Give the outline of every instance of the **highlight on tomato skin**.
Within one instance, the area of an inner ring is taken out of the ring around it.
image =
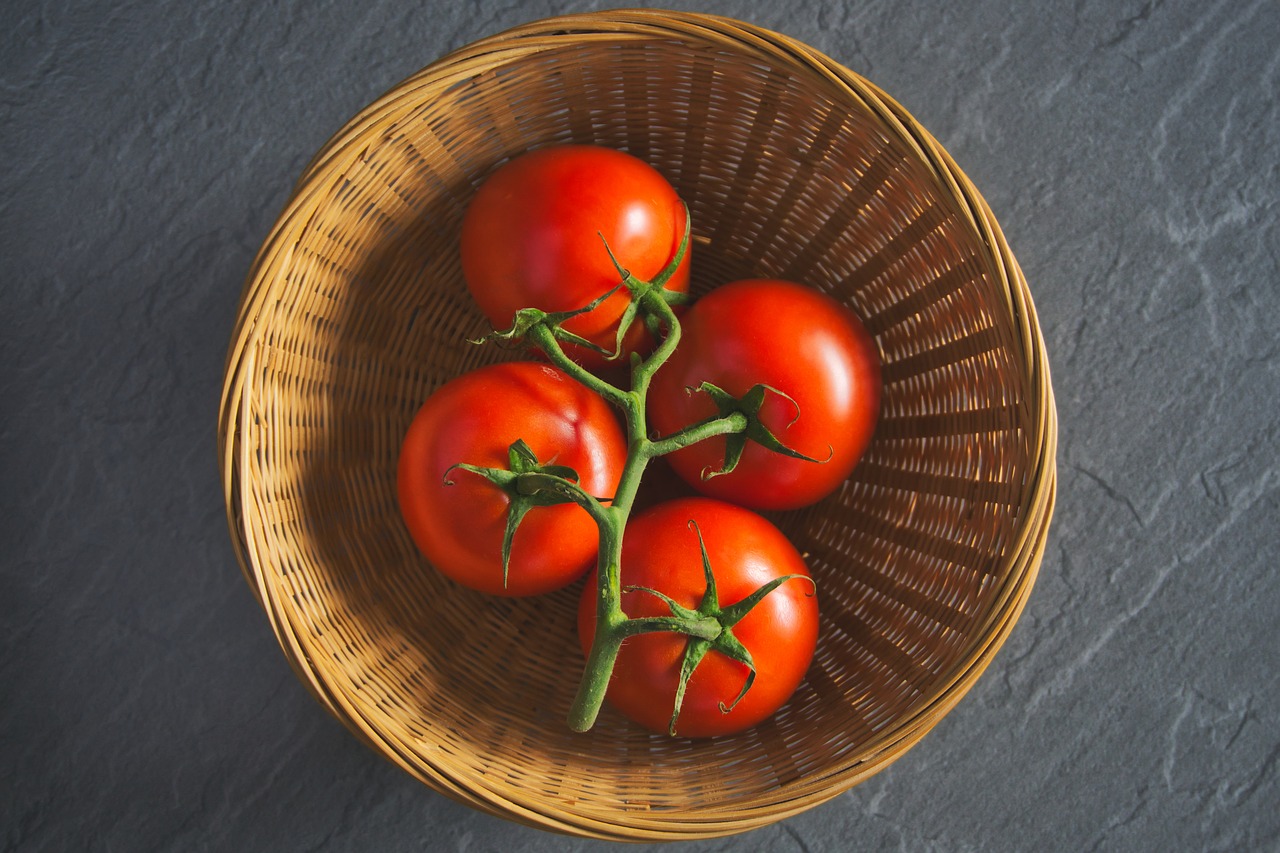
[[[417,548],[440,572],[465,586],[491,594],[515,597],[543,594],[573,583],[589,569],[598,553],[599,529],[586,511],[572,504],[531,508],[514,534],[509,568],[504,579],[501,551],[510,499],[498,486],[471,472],[453,469],[458,463],[500,468],[508,465],[509,449],[516,440],[524,440],[538,458],[574,469],[583,488],[596,495],[610,495],[616,489],[626,457],[626,441],[613,409],[601,398],[553,366],[532,362],[508,362],[480,368],[459,376],[437,389],[418,410],[403,440],[397,471],[397,494],[402,516]]]
[[[803,558],[786,536],[768,520],[745,508],[701,496],[664,502],[634,516],[625,531],[622,550],[621,579],[623,611],[630,617],[666,615],[670,612],[659,597],[637,588],[647,587],[671,597],[684,607],[697,608],[707,590],[698,536],[705,543],[721,607],[729,608],[774,579],[797,574],[764,596],[731,630],[751,654],[757,672],[747,692],[738,699],[750,673],[747,667],[714,651],[708,652],[689,679],[676,722],[676,735],[696,738],[731,734],[755,726],[778,711],[802,682],[812,660],[818,638],[818,599]],[[607,703],[633,721],[655,732],[668,733],[687,637],[666,631],[629,637],[622,644],[606,694]],[[596,578],[590,577],[579,601],[578,632],[584,654],[589,653],[594,635]]]
[[[692,390],[707,381],[736,397],[761,384],[769,387],[759,418],[784,445],[818,461],[788,458],[748,441],[735,469],[720,475],[725,460],[726,438],[703,441],[665,457],[687,484],[702,494],[761,510],[793,509],[810,504],[833,492],[849,475],[870,445],[879,416],[882,385],[879,353],[874,340],[853,311],[815,289],[793,282],[775,279],[749,279],[724,284],[697,300],[681,318],[683,333],[678,349],[653,378],[648,410],[652,425],[664,436],[717,413],[709,395]]]
[[[548,312],[576,311],[620,284],[620,275],[609,255],[610,248],[621,265],[639,279],[651,280],[674,258],[684,235],[686,212],[678,194],[662,174],[640,159],[619,150],[587,145],[565,145],[533,150],[504,163],[482,184],[465,210],[461,233],[461,257],[464,279],[475,302],[496,330],[509,328],[518,309],[535,308]],[[610,352],[615,348],[618,322],[630,299],[624,288],[591,311],[566,322],[565,329]],[[665,287],[680,293],[688,292],[690,257],[687,253]],[[594,370],[606,365],[603,356],[582,346],[565,346],[572,357]],[[625,343],[627,348],[647,352],[653,342],[641,324],[635,325]]]

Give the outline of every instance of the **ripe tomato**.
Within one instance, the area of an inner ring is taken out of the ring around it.
[[[622,266],[640,279],[651,280],[675,256],[685,228],[685,212],[678,195],[662,175],[646,163],[624,152],[595,146],[568,145],[535,150],[505,163],[485,181],[466,209],[461,232],[461,261],[466,283],[476,303],[497,330],[509,328],[518,309],[534,307],[551,313],[583,308],[621,282],[603,241],[607,242]],[[630,299],[624,288],[592,311],[567,321],[564,328],[612,352],[619,319]],[[689,253],[665,287],[684,293],[688,290]],[[599,367],[604,359],[583,347],[566,346],[566,351],[586,365]],[[631,348],[642,348],[647,334],[638,322],[626,342]]]
[[[730,607],[776,578],[800,574],[768,593],[731,631],[751,654],[757,675],[745,695],[734,705],[750,673],[745,665],[713,650],[707,653],[690,677],[676,723],[676,734],[697,738],[732,733],[753,726],[770,716],[788,700],[803,679],[815,651],[818,629],[817,599],[803,559],[783,533],[764,518],[745,508],[697,496],[665,502],[635,516],[625,531],[621,563],[622,609],[630,617],[670,615],[667,605],[656,596],[633,587],[645,587],[662,592],[686,608],[697,609],[707,589],[699,543],[699,530],[714,574],[720,607]],[[666,632],[636,635],[623,641],[606,694],[607,702],[637,723],[663,734],[669,730],[687,637]],[[578,612],[578,632],[584,652],[590,651],[595,628],[595,582],[585,586]]]
[[[666,457],[682,478],[701,493],[758,509],[788,509],[813,503],[832,491],[849,475],[870,442],[878,417],[881,389],[879,355],[874,341],[851,311],[820,292],[795,283],[765,278],[728,283],[703,296],[682,318],[683,337],[673,357],[654,376],[648,409],[652,424],[665,436],[718,412],[708,393],[686,391],[708,382],[739,398],[758,383],[771,387],[759,412],[760,420],[784,445],[820,462],[786,457],[749,441],[734,471],[704,480],[703,474],[722,470],[727,440],[715,438],[694,444]]]
[[[422,406],[407,430],[398,464],[398,498],[404,520],[418,548],[442,573],[469,587],[498,595],[523,596],[547,592],[572,582],[586,571],[598,551],[598,528],[588,514],[574,503],[534,508],[525,515],[513,538],[507,581],[504,585],[501,553],[509,501],[507,493],[477,473],[449,469],[457,463],[506,469],[510,445],[523,438],[540,462],[568,466],[578,473],[582,487],[593,495],[608,496],[616,489],[626,457],[626,441],[612,409],[598,396],[552,366],[530,362],[496,364],[468,372],[437,389]]]

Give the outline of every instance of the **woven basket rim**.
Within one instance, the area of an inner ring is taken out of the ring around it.
[[[456,49],[397,84],[350,119],[308,162],[246,275],[226,359],[217,430],[220,469],[229,527],[237,560],[292,667],[317,700],[366,743],[438,791],[494,815],[512,817],[567,832],[618,839],[616,828],[605,816],[578,815],[572,823],[540,813],[534,801],[522,803],[431,767],[367,724],[338,689],[305,664],[307,651],[287,610],[278,606],[266,579],[256,569],[258,556],[240,484],[249,459],[240,441],[242,420],[250,416],[247,379],[255,370],[254,347],[263,332],[257,321],[279,284],[261,275],[276,259],[288,256],[308,222],[308,201],[329,188],[331,181],[378,132],[369,119],[410,107],[419,88],[465,79],[501,58],[561,47],[569,40],[613,42],[620,39],[683,38],[695,43],[711,41],[749,50],[799,73],[814,75],[866,108],[915,154],[991,253],[987,259],[1016,326],[1029,398],[1039,403],[1032,417],[1038,431],[1030,439],[1036,453],[1029,483],[1027,515],[1038,523],[1018,526],[1018,537],[1002,565],[1000,590],[983,623],[950,669],[915,703],[915,711],[878,731],[869,745],[812,779],[801,779],[788,789],[793,807],[776,807],[767,814],[745,812],[752,802],[735,802],[730,808],[701,810],[682,833],[673,830],[673,818],[636,815],[631,829],[635,840],[721,835],[760,825],[797,813],[844,791],[896,760],[957,704],[989,664],[1013,628],[1028,599],[1042,559],[1056,492],[1057,419],[1047,357],[1027,282],[983,196],[940,144],[897,102],[879,87],[819,52],[787,36],[729,17],[686,12],[625,9],[561,16],[523,24]]]

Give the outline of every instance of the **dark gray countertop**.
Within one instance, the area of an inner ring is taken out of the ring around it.
[[[892,767],[826,805],[744,837],[680,845],[680,850],[1280,850],[1280,592],[1275,563],[1280,554],[1280,159],[1280,6],[1270,0],[1045,3],[839,2],[687,4],[777,29],[822,49],[887,90],[939,138],[989,200],[1027,274],[1049,346],[1061,423],[1059,503],[1042,574],[1020,624],[980,683],[932,733]],[[362,105],[447,50],[519,22],[596,4],[321,2],[20,2],[7,4],[0,44],[2,389],[0,554],[0,848],[7,850],[596,850],[606,845],[568,840],[480,815],[429,791],[355,741],[310,698],[288,667],[232,556],[215,459],[215,420],[224,358],[242,278],[307,158]]]

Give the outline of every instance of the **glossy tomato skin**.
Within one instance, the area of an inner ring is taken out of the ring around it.
[[[852,311],[817,291],[792,282],[770,279],[752,279],[725,284],[699,299],[682,318],[683,337],[675,354],[655,375],[648,407],[652,425],[664,435],[717,413],[707,393],[687,393],[706,380],[739,398],[755,384],[765,384],[790,396],[795,403],[770,392],[760,413],[761,420],[783,444],[823,463],[787,458],[749,441],[735,471],[704,480],[703,473],[722,469],[726,441],[720,437],[695,444],[666,458],[682,478],[701,493],[758,509],[789,509],[813,503],[833,491],[850,474],[871,441],[879,415],[881,391],[880,360],[875,342]]]
[[[583,575],[598,553],[598,528],[585,511],[573,504],[531,508],[514,536],[507,583],[503,582],[501,550],[508,508],[508,496],[482,476],[458,469],[448,475],[454,485],[445,485],[446,472],[455,463],[507,468],[509,445],[521,438],[531,447],[539,461],[569,466],[579,474],[583,487],[593,495],[611,495],[616,488],[626,456],[626,442],[613,410],[599,397],[551,365],[528,362],[512,362],[483,367],[460,376],[437,389],[419,409],[404,438],[397,473],[398,500],[404,520],[417,547],[441,572],[463,585],[496,595],[525,596],[544,593],[565,586]]]
[[[686,607],[697,608],[706,588],[697,535],[689,521],[696,521],[708,550],[721,607],[731,606],[774,578],[794,574],[810,577],[803,558],[780,530],[753,511],[712,499],[695,497],[665,502],[635,516],[625,531],[621,567],[621,587],[644,586],[662,591]],[[720,706],[732,704],[749,674],[745,666],[714,651],[708,653],[689,680],[675,731],[685,737],[706,737],[739,732],[768,718],[792,696],[810,666],[818,635],[818,602],[812,582],[795,578],[776,588],[731,630],[749,650],[758,671],[754,683],[739,703],[726,713]],[[635,722],[660,733],[668,732],[686,639],[673,633],[650,633],[629,638],[622,644],[606,695],[607,702]],[[578,629],[584,653],[590,650],[596,622],[594,577],[586,586],[579,604]],[[623,592],[622,608],[629,617],[670,614],[660,599],[640,591]]]
[[[621,279],[606,250],[602,236],[623,266],[640,279],[651,280],[675,256],[685,228],[685,212],[677,193],[657,170],[630,154],[598,146],[567,145],[534,150],[505,163],[482,184],[465,212],[461,235],[461,257],[464,276],[474,300],[496,329],[509,328],[518,309],[533,307],[550,312],[578,310],[617,285]],[[614,347],[618,320],[630,299],[624,289],[590,312],[568,321],[565,328],[611,351]],[[689,288],[689,258],[688,253],[666,287],[683,293]],[[603,364],[602,358],[581,347],[566,347],[572,356],[593,367]],[[637,324],[627,344],[638,349],[646,346],[642,324]]]

